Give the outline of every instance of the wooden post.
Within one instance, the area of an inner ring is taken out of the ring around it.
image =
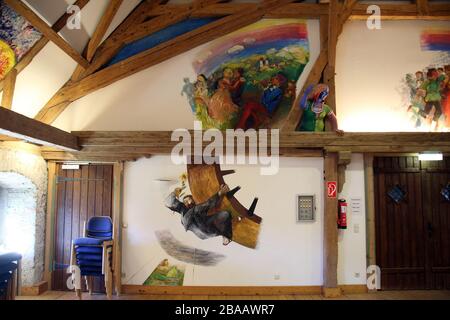
[[[352,152],[348,151],[339,151],[338,154],[338,193],[341,193],[343,189],[346,180],[346,176],[345,176],[347,165],[351,163]]]
[[[114,284],[116,295],[121,295],[121,277],[122,271],[121,267],[122,261],[121,257],[122,233],[121,224],[122,226],[122,206],[123,184],[123,174],[124,166],[123,162],[118,162],[114,164],[113,179],[113,224],[114,228],[113,233],[114,244],[113,251],[113,260],[114,280]]]
[[[376,244],[375,215],[375,207],[374,180],[373,159],[373,155],[365,153],[364,156],[365,185],[366,203],[366,226],[367,260],[367,266],[376,265]]]
[[[48,284],[49,291],[52,287],[52,276],[53,246],[53,232],[54,228],[53,223],[53,213],[56,194],[56,186],[55,182],[56,172],[56,162],[48,162],[47,166],[48,168],[47,195],[47,207],[46,218],[45,239],[44,275],[43,277]]]
[[[327,103],[333,111],[336,114],[335,85],[335,71],[336,49],[337,44],[339,23],[338,12],[338,4],[337,0],[330,0],[329,8],[328,23],[328,62],[326,67],[324,71],[324,75],[323,77],[324,83],[328,85],[330,90],[329,95],[327,99]]]
[[[323,295],[329,298],[341,296],[341,291],[338,286],[337,275],[338,249],[337,208],[338,210],[338,197],[328,197],[327,182],[338,182],[338,157],[337,153],[327,153],[324,158],[324,178],[325,182],[324,195],[324,237],[323,260]]]
[[[3,93],[1,102],[1,106],[5,108],[10,109],[12,108],[13,99],[15,87],[17,74],[17,71],[14,67],[6,76],[4,82]]]

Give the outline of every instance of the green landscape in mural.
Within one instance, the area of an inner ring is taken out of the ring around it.
[[[164,259],[155,269],[150,275],[144,282],[143,285],[154,286],[182,286],[184,279],[184,268],[176,265],[171,265],[168,260],[169,259]]]

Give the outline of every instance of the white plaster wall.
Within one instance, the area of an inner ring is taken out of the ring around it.
[[[366,21],[350,21],[346,23],[337,45],[336,72],[336,92],[337,114],[340,126],[344,131],[378,132],[383,131],[415,131],[414,122],[410,121],[400,90],[402,81],[407,73],[413,73],[426,67],[435,62],[442,53],[434,51],[422,51],[420,45],[420,36],[423,30],[434,28],[450,28],[450,21],[382,21],[381,30],[369,30],[366,26]]]
[[[0,248],[3,242],[4,243],[5,230],[4,225],[5,227],[4,220],[5,216],[4,212],[6,212],[6,203],[7,199],[6,197],[7,193],[5,188],[1,187],[0,188]]]
[[[338,280],[339,284],[366,284],[366,233],[365,196],[364,163],[362,154],[352,154],[351,163],[347,166],[346,175],[346,180],[343,190],[339,196],[347,201],[348,206],[347,219],[347,229],[342,229],[338,231]],[[352,210],[352,199],[359,199],[360,207],[360,213],[356,210]]]
[[[174,215],[163,205],[164,197],[159,186],[152,181],[163,177],[176,179],[185,170],[185,166],[172,165],[169,157],[160,156],[127,164],[125,170],[124,193],[124,223],[129,226],[123,230],[123,272],[127,273],[123,283],[134,284],[142,284],[161,260],[165,258],[177,262],[163,251],[156,239],[154,231],[168,228],[177,239],[190,246],[227,255],[225,259],[215,267],[204,267],[187,265],[184,285],[320,285],[322,281],[322,226],[323,160],[318,158],[306,158],[302,159],[282,158],[279,174],[272,176],[260,176],[259,166],[222,166],[222,169],[235,169],[237,173],[224,177],[231,188],[239,185],[243,188],[235,195],[243,205],[248,207],[255,196],[260,198],[255,212],[263,218],[258,247],[255,251],[234,243],[224,248],[220,237],[200,241],[192,232],[185,232],[178,215]],[[313,223],[296,223],[295,194],[317,194],[317,220]],[[279,275],[280,279],[275,281],[275,275]]]
[[[227,248],[221,244],[221,237],[201,240],[190,232],[185,232],[181,224],[179,215],[173,214],[165,207],[163,201],[168,192],[162,192],[160,184],[154,182],[155,179],[167,178],[176,180],[185,170],[185,166],[177,166],[172,164],[169,157],[159,156],[126,163],[124,178],[124,223],[127,227],[123,229],[123,271],[126,275],[122,282],[126,284],[142,284],[154,269],[166,257],[172,263],[186,265],[184,285],[248,286],[269,285],[321,285],[323,280],[323,158],[281,158],[279,173],[273,176],[261,176],[258,166],[249,165],[233,166],[222,166],[222,169],[236,169],[236,174],[226,176],[225,180],[232,189],[239,184],[242,188],[235,196],[247,208],[255,196],[259,197],[256,213],[263,218],[258,246],[256,250],[249,249],[232,242]],[[349,231],[339,240],[339,284],[365,283],[365,241],[364,212],[360,220],[360,233],[354,237]],[[170,230],[175,237],[184,244],[197,248],[223,254],[227,257],[215,267],[192,266],[169,257],[161,248],[153,232],[164,229]],[[296,223],[296,194],[316,194],[316,222]],[[350,194],[359,194],[364,200],[364,181],[360,179],[363,174],[362,156],[354,156],[347,178],[346,192]],[[352,274],[359,271],[361,278],[355,280]],[[357,219],[350,218],[350,224]],[[277,274],[280,280],[274,279]]]
[[[35,193],[34,204],[35,208],[34,212],[35,222],[34,236],[35,240],[34,249],[34,261],[29,266],[29,270],[30,276],[25,277],[23,285],[31,285],[42,280],[44,265],[45,231],[45,215],[46,205],[47,183],[47,165],[45,161],[42,157],[22,151],[14,150],[0,146],[0,172],[11,172],[19,174],[29,179],[33,184],[35,188]],[[26,207],[33,207],[29,202]]]
[[[72,103],[53,124],[66,131],[81,130],[172,130],[178,128],[193,128],[194,117],[187,101],[181,94],[184,77],[189,77],[192,81],[196,77],[192,64],[197,53],[208,44],[206,44],[114,83]],[[300,78],[297,85],[297,90],[301,89],[320,51],[319,20],[308,20],[307,23],[310,47],[310,60]],[[44,104],[38,103],[39,107]]]

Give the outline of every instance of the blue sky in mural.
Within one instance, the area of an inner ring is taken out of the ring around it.
[[[122,48],[117,55],[110,60],[105,66],[109,66],[126,59],[139,53],[152,48],[160,44],[205,25],[221,18],[219,17],[212,17],[208,18],[195,18],[187,19],[176,24],[170,26],[129,44]]]

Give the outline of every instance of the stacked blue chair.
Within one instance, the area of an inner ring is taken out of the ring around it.
[[[14,299],[16,294],[17,289],[20,285],[20,268],[22,256],[17,253],[8,253],[0,255],[0,299],[5,300]]]
[[[75,265],[79,267],[81,275],[85,277],[86,282],[90,295],[92,292],[92,277],[99,277],[103,276],[105,281],[105,287],[108,298],[112,296],[112,271],[113,224],[111,218],[106,216],[98,216],[90,218],[87,224],[85,237],[73,240],[72,245],[72,258],[71,265]],[[77,296],[81,299],[81,289],[76,287]]]

